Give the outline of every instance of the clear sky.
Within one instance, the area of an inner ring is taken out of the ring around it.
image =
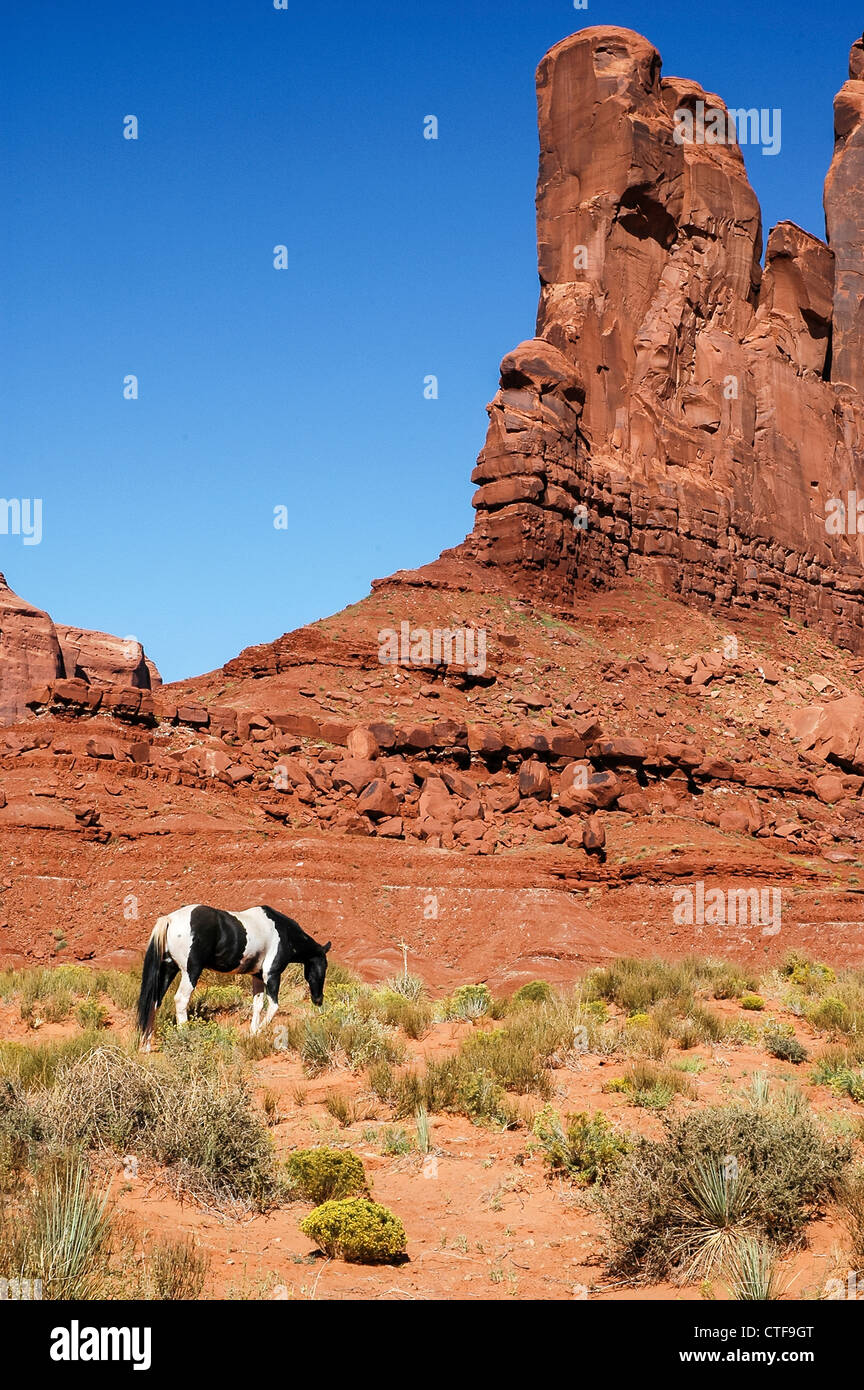
[[[767,228],[785,216],[824,236],[820,190],[832,151],[832,97],[847,75],[848,50],[864,24],[860,4],[733,0],[707,5],[684,0],[593,0],[581,11],[565,0],[289,0],[282,11],[270,0],[0,1],[0,151],[2,294],[0,441],[3,497],[43,499],[42,543],[0,534],[0,564],[13,588],[61,621],[139,637],[168,680],[214,668],[251,643],[265,641],[364,596],[372,578],[425,562],[461,539],[472,524],[470,470],[481,447],[500,356],[533,332],[537,293],[534,211],[537,148],[534,68],[548,46],[586,24],[613,23],[637,29],[658,45],[666,73],[692,77],[736,107],[782,108],[782,150],[776,157],[744,150]],[[138,400],[123,399],[124,377],[138,376]],[[424,377],[438,377],[439,399],[423,399]],[[126,115],[139,119],[138,140],[122,138]],[[438,141],[423,139],[424,116],[439,121]],[[277,506],[288,507],[287,530],[272,526]],[[276,245],[287,247],[287,269],[273,268]]]

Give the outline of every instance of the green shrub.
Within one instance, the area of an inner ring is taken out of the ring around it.
[[[847,1048],[832,1048],[826,1050],[817,1061],[811,1076],[812,1084],[827,1084],[836,1095],[845,1095],[857,1103],[864,1103],[864,1075],[850,1064],[852,1059]]]
[[[536,980],[527,983],[518,988],[513,995],[513,1004],[532,1004],[549,1002],[554,997],[552,988],[546,981]]]
[[[102,1029],[108,1026],[109,1016],[107,1009],[97,999],[86,999],[77,1005],[75,1012],[76,1021],[81,1028],[86,1031],[93,1031]]]
[[[567,1115],[563,1124],[557,1111],[548,1105],[542,1108],[535,1118],[533,1132],[540,1142],[547,1167],[554,1173],[562,1173],[576,1182],[590,1184],[606,1181],[619,1166],[627,1149],[627,1144],[600,1111],[591,1116],[584,1112]]]
[[[821,992],[827,984],[835,983],[836,977],[835,973],[829,966],[816,962],[812,962],[796,951],[789,951],[781,968],[781,973],[790,983],[806,993]]]
[[[301,1221],[299,1228],[329,1256],[360,1263],[385,1263],[393,1261],[404,1255],[406,1248],[406,1235],[402,1222],[385,1207],[363,1198],[328,1201],[319,1206]]]
[[[632,1062],[621,1078],[613,1078],[602,1087],[604,1092],[618,1091],[630,1096],[632,1104],[643,1108],[664,1109],[673,1101],[676,1095],[685,1095],[692,1098],[695,1094],[693,1083],[687,1075],[671,1067],[659,1066],[648,1060]]]
[[[402,1127],[386,1126],[380,1135],[380,1146],[382,1154],[389,1156],[401,1156],[410,1152],[413,1146],[411,1138]]]
[[[367,1193],[368,1187],[363,1162],[352,1151],[322,1147],[293,1151],[286,1160],[286,1169],[292,1188],[302,1197],[318,1205],[333,1199],[341,1199]]]
[[[764,999],[758,994],[747,993],[742,996],[740,1000],[740,1004],[743,1009],[750,1011],[760,1011],[764,1009],[765,1005]]]
[[[796,1065],[806,1061],[809,1055],[806,1048],[796,1038],[791,1025],[774,1022],[766,1026],[764,1033],[765,1046],[772,1055],[780,1060],[789,1062]]]
[[[239,985],[211,985],[194,997],[190,1007],[190,1015],[207,1019],[220,1012],[234,1012],[243,1006],[248,996]]]

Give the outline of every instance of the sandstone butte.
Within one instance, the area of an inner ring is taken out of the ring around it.
[[[832,499],[846,500],[864,478],[864,41],[852,46],[848,78],[834,103],[835,150],[824,188],[827,242],[786,221],[770,230],[763,270],[761,214],[738,144],[677,143],[675,111],[727,110],[721,99],[686,79],[661,76],[661,57],[649,41],[628,29],[592,26],[553,46],[537,68],[540,151],[537,208],[540,296],[535,335],[504,357],[484,448],[474,470],[474,533],[432,565],[397,577],[406,583],[435,583],[476,570],[477,588],[495,581],[570,607],[582,586],[640,577],[689,603],[739,610],[769,607],[802,624],[817,625],[838,644],[859,653],[864,645],[864,553],[860,534],[831,534]]]

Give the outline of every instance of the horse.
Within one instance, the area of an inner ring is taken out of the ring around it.
[[[185,1025],[190,998],[203,970],[251,975],[253,995],[251,1030],[253,1035],[269,1024],[277,1011],[281,974],[290,962],[301,962],[313,1005],[321,1006],[331,941],[322,947],[292,919],[268,906],[257,906],[233,913],[197,903],[178,909],[158,919],[151,934],[144,959],[138,1007],[138,1019],[142,1050],[150,1051],[157,1010],[177,973],[182,972],[174,1003],[178,1027]],[[261,1016],[265,990],[267,997],[266,1012]]]

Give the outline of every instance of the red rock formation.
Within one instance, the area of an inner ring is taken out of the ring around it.
[[[4,576],[0,573],[0,721],[9,723],[25,710],[25,698],[31,688],[63,676],[64,670],[60,646],[53,623],[49,615],[29,604],[10,589]]]
[[[55,624],[49,615],[29,604],[10,589],[4,576],[0,573],[0,721],[7,724],[27,713],[27,698],[33,691],[65,677],[76,682],[86,694],[86,686],[115,686],[123,688],[149,689],[162,683],[160,675],[137,641]]]
[[[835,152],[825,185],[824,197],[827,233],[836,261],[833,312],[833,341],[832,382],[854,388],[859,394],[864,386],[864,268],[862,264],[862,243],[864,239],[864,42],[864,38],[853,45],[850,56],[849,79],[834,100]]]
[[[683,111],[727,111],[722,101],[690,81],[661,77],[660,55],[646,39],[628,30],[602,27],[586,29],[557,44],[542,60],[537,75],[541,155],[537,199],[540,300],[535,337],[504,358],[485,445],[474,472],[476,520],[471,538],[435,565],[401,578],[413,583],[445,582],[455,560],[470,574],[479,566],[513,588],[569,604],[581,580],[601,585],[623,575],[641,577],[698,605],[775,606],[798,621],[821,624],[841,645],[864,649],[864,547],[853,522],[833,535],[830,503],[864,483],[864,315],[860,264],[864,235],[864,42],[852,48],[851,77],[836,100],[837,145],[825,192],[829,246],[787,221],[771,230],[763,273],[760,212],[737,141],[680,140]]]
[[[153,664],[146,657],[141,643],[133,638],[119,638],[105,633],[83,630],[56,623],[56,629],[62,652],[66,676],[84,678],[89,684],[120,685],[148,689],[161,683],[161,677]]]

